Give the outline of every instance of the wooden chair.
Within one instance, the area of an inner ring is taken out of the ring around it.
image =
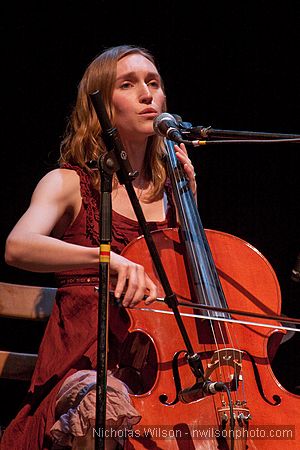
[[[56,292],[56,288],[48,287],[30,286],[0,282],[0,317],[15,319],[19,319],[35,321],[46,321],[50,316],[52,309]],[[12,351],[0,351],[0,378],[26,381],[30,380],[36,363],[37,354],[25,353],[20,353]]]

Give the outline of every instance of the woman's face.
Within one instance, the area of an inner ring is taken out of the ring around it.
[[[113,92],[112,101],[114,113],[114,124],[121,136],[127,140],[145,139],[154,133],[153,128],[153,119],[162,112],[165,100],[165,96],[161,86],[160,76],[156,68],[153,63],[143,56],[139,54],[130,54],[121,59],[117,64],[116,80]]]

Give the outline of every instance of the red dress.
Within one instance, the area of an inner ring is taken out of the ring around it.
[[[9,425],[3,435],[0,446],[1,450],[47,450],[52,448],[52,440],[50,436],[50,430],[56,420],[55,411],[57,395],[65,379],[79,370],[91,370],[96,368],[97,326],[97,315],[98,295],[95,289],[99,282],[97,270],[81,270],[61,272],[56,274],[58,289],[55,304],[39,349],[39,356],[24,405],[16,417]],[[99,246],[99,192],[92,187],[91,180],[88,174],[78,167],[69,166],[65,167],[76,171],[80,178],[82,201],[82,206],[79,214],[72,225],[67,229],[62,239],[67,242],[93,247]],[[141,234],[138,222],[122,216],[113,211],[112,216],[112,251],[119,253],[131,241]],[[175,210],[171,200],[170,186],[166,183],[166,192],[168,200],[168,207],[165,221],[157,223],[153,222],[149,223],[150,230],[161,229],[176,226]],[[118,333],[119,340],[124,337],[119,332],[118,325],[110,313],[110,329],[113,334]]]

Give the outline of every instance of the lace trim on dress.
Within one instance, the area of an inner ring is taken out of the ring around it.
[[[99,192],[93,187],[91,178],[87,172],[82,168],[78,166],[74,166],[68,163],[66,163],[60,167],[62,168],[76,171],[80,179],[80,185],[81,193],[83,204],[86,210],[86,230],[87,236],[91,241],[95,245],[99,245],[99,230],[95,228],[95,223],[99,223],[100,218],[99,211]]]

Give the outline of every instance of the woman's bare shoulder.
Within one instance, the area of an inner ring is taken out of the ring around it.
[[[72,182],[72,180],[78,182],[79,178],[79,176],[75,170],[63,168],[55,168],[47,173],[41,180],[42,181],[43,179],[50,180],[58,181],[60,180],[64,180]]]
[[[54,186],[52,187],[65,187],[69,185],[74,188],[74,185],[79,185],[80,180],[78,175],[76,171],[74,170],[67,169],[61,168],[57,168],[50,171],[45,175],[41,179],[38,184],[39,185],[45,185],[43,184],[49,185],[49,184]]]
[[[69,199],[80,196],[80,179],[76,171],[62,168],[57,168],[50,171],[45,175],[41,179],[38,183],[34,191],[33,195],[33,199],[47,196],[49,200],[51,199],[59,198],[63,199],[64,198],[70,197]]]

